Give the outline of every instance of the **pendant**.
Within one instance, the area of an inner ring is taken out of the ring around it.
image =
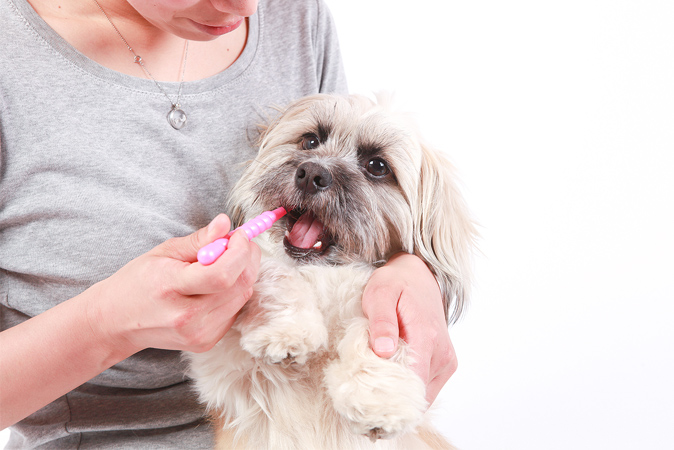
[[[178,130],[182,128],[185,124],[187,119],[186,113],[177,106],[173,106],[171,110],[167,115],[167,119],[170,124],[174,129]]]

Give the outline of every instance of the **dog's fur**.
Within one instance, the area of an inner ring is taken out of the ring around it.
[[[438,153],[425,146],[406,118],[365,97],[316,95],[294,102],[263,132],[259,153],[234,189],[229,207],[235,222],[240,223],[282,205],[290,214],[257,239],[263,253],[260,275],[251,298],[228,333],[213,349],[202,354],[189,354],[190,372],[201,397],[215,418],[220,448],[287,449],[394,449],[452,448],[431,426],[424,414],[427,408],[424,383],[409,367],[414,356],[402,340],[392,359],[378,358],[369,347],[368,323],[361,309],[361,294],[373,270],[397,252],[413,253],[424,259],[435,274],[445,299],[445,319],[456,319],[463,309],[470,280],[470,254],[475,231],[455,182],[450,164]],[[322,227],[319,245],[312,249],[297,248],[297,238],[283,233],[311,213]]]

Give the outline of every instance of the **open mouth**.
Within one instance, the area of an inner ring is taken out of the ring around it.
[[[284,246],[288,255],[295,258],[302,258],[310,256],[322,256],[334,242],[330,234],[326,231],[322,222],[310,211],[295,209],[289,212],[287,218],[287,228],[284,240]]]

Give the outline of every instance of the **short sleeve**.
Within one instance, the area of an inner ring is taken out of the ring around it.
[[[342,59],[340,49],[337,31],[334,19],[328,7],[323,0],[317,0],[318,13],[315,34],[315,45],[317,60],[317,77],[319,81],[321,93],[329,93],[348,94],[348,87]]]

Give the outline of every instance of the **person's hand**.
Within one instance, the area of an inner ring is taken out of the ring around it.
[[[94,286],[97,295],[88,304],[88,314],[92,328],[97,328],[122,345],[137,351],[151,347],[155,348],[199,352],[207,351],[229,330],[238,312],[251,296],[259,269],[260,251],[256,244],[249,242],[243,233],[235,233],[230,239],[227,251],[213,264],[205,266],[197,262],[197,253],[200,248],[223,236],[229,231],[230,222],[226,215],[219,215],[209,225],[186,237],[171,239],[130,262],[111,277]]]
[[[457,368],[457,359],[449,336],[439,287],[433,275],[423,261],[414,255],[399,253],[389,260],[387,264],[374,272],[365,289],[362,302],[364,312],[369,321],[370,331],[370,346],[379,357],[388,358],[396,352],[399,336],[407,343],[415,354],[415,361],[411,367],[427,385],[426,398],[430,405],[434,401],[441,389]]]

